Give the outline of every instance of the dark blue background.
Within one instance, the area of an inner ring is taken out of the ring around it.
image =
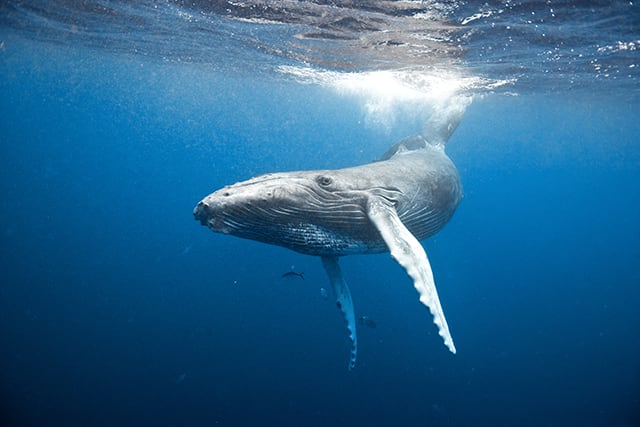
[[[386,255],[345,257],[341,262],[359,314],[376,319],[377,329],[361,328],[358,367],[349,373],[347,333],[333,302],[321,299],[320,288],[329,284],[318,260],[278,248],[211,233],[191,218],[194,203],[218,187],[267,171],[342,167],[372,161],[400,138],[415,132],[416,118],[406,118],[390,129],[367,125],[359,102],[316,86],[296,84],[265,75],[249,79],[207,72],[206,67],[173,65],[8,40],[0,58],[0,244],[0,420],[7,426],[186,425],[541,426],[640,426],[640,135],[639,106],[596,87],[591,95],[491,96],[474,101],[448,148],[465,184],[465,197],[451,223],[425,244],[458,353],[449,355],[404,271]],[[305,281],[278,279],[292,267],[305,274]]]

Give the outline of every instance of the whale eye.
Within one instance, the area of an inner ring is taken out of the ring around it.
[[[319,176],[317,179],[318,184],[319,184],[322,186],[328,186],[332,184],[332,180],[330,177],[326,176]]]

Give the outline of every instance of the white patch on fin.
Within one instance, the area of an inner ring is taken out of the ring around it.
[[[392,257],[405,269],[414,282],[414,286],[420,295],[420,301],[427,306],[434,317],[434,321],[445,344],[451,352],[455,354],[456,350],[441,306],[435,285],[431,268],[426,253],[420,243],[402,223],[393,207],[381,197],[370,197],[368,205],[368,216],[378,230],[389,249]]]
[[[342,275],[338,261],[338,257],[334,256],[321,256],[323,265],[329,277],[336,299],[336,303],[347,323],[347,327],[349,331],[349,338],[351,342],[351,353],[349,363],[349,371],[355,367],[357,351],[356,321],[353,303],[350,291]]]

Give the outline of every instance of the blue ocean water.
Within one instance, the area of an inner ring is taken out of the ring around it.
[[[399,49],[405,45],[401,30],[372,57],[338,43],[336,33],[296,39],[312,45],[291,45],[286,37],[317,24],[300,19],[314,15],[307,9],[284,15],[256,7],[250,16],[231,9],[241,3],[213,2],[221,10],[172,2],[153,4],[51,2],[11,2],[1,7],[0,62],[0,422],[7,426],[169,425],[284,426],[640,426],[640,74],[640,13],[634,3],[486,3],[481,7],[443,2],[439,10],[462,33],[449,29],[430,40],[446,46],[432,64]],[[404,271],[387,254],[345,257],[340,261],[358,313],[375,320],[376,328],[359,327],[358,366],[347,371],[348,344],[344,324],[333,302],[320,294],[329,285],[319,260],[277,247],[212,233],[192,219],[193,206],[205,195],[223,186],[265,172],[350,166],[375,160],[399,139],[418,132],[437,102],[430,91],[446,83],[424,83],[424,75],[440,77],[443,66],[482,80],[459,89],[474,99],[446,149],[464,180],[465,196],[451,222],[424,243],[458,352],[449,354]],[[370,71],[402,71],[415,96],[358,86]],[[344,9],[339,13],[358,16],[344,40],[372,38],[363,16],[380,11]],[[291,270],[304,273],[304,280],[283,280],[280,275]],[[392,13],[394,29],[399,17],[425,13],[413,10]],[[318,23],[322,31],[347,31]],[[422,69],[407,68],[414,60]]]

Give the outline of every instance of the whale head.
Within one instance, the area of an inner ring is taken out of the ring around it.
[[[225,187],[212,193],[199,202],[194,209],[194,217],[212,231],[285,247],[305,254],[318,255],[359,253],[384,250],[382,239],[372,240],[371,235],[378,235],[366,214],[366,193],[357,187],[357,181],[341,176],[340,171],[322,170],[267,174]]]

